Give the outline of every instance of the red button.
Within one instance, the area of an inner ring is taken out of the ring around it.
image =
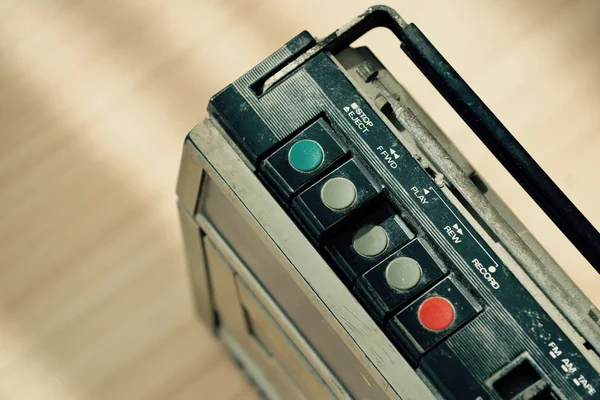
[[[430,297],[422,303],[418,311],[418,317],[422,325],[426,328],[433,331],[441,331],[446,329],[453,323],[455,316],[455,311],[453,306],[447,299],[440,297]]]

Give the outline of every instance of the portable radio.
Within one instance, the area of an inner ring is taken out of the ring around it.
[[[518,399],[600,399],[600,313],[477,174],[437,126],[368,49],[348,46],[372,27],[387,27],[399,38],[403,50],[472,129],[596,269],[600,269],[600,241],[598,233],[416,27],[385,6],[375,6],[321,41],[304,31],[214,97],[208,102],[209,117],[197,125],[185,140],[177,190],[182,229],[198,314],[228,346],[233,356],[263,396],[269,399]]]

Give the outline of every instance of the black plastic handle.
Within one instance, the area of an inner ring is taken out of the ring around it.
[[[600,234],[528,153],[507,129],[414,24],[408,24],[391,8],[384,6],[374,6],[331,35],[323,39],[317,46],[321,46],[315,53],[322,50],[335,51],[342,49],[374,27],[387,27],[399,38],[403,50],[465,122],[564,234],[600,274]]]
[[[435,48],[414,24],[410,24],[401,32],[402,48],[440,93],[487,147],[590,263],[600,274],[600,234],[520,144],[516,139]]]

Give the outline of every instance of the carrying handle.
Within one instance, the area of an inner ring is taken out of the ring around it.
[[[320,41],[309,55],[310,58],[320,51],[336,52],[346,47],[370,30],[377,27],[385,27],[392,31],[400,40],[402,49],[471,129],[571,242],[600,274],[600,234],[520,144],[515,138],[414,24],[407,24],[396,11],[386,6],[374,6],[332,34]]]

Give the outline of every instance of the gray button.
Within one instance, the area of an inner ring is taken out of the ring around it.
[[[326,206],[334,210],[342,210],[351,206],[355,202],[357,195],[356,187],[354,185],[351,181],[345,178],[337,177],[339,178],[332,178],[325,183],[321,190],[321,199]]]
[[[398,290],[407,290],[413,288],[420,282],[422,275],[422,271],[418,262],[411,258],[405,257],[400,257],[391,261],[388,265],[385,272],[385,277],[388,284],[392,287]]]
[[[364,225],[355,232],[353,239],[353,246],[356,251],[363,256],[372,257],[382,253],[386,249],[388,242],[388,236],[385,230],[379,226],[371,225]]]

